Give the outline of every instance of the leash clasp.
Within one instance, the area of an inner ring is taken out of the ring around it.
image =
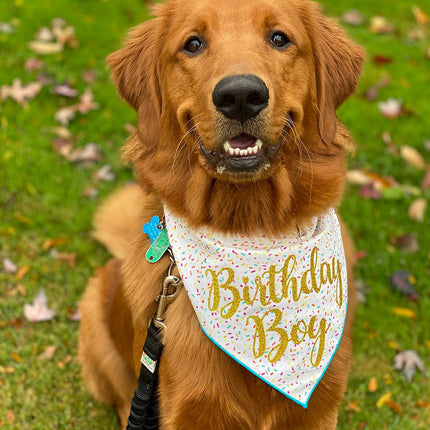
[[[171,264],[168,271],[168,274],[164,280],[162,290],[156,300],[158,303],[158,308],[153,318],[153,322],[156,327],[162,330],[166,329],[164,322],[166,310],[167,306],[174,301],[176,297],[179,292],[179,287],[183,286],[182,278],[170,274],[173,265]]]

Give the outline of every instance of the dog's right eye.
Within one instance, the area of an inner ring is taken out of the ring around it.
[[[197,37],[195,36],[188,39],[183,48],[184,51],[189,54],[195,54],[200,51],[203,47],[203,42]]]

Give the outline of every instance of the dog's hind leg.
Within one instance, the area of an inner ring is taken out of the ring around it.
[[[127,306],[122,295],[120,270],[121,262],[117,260],[111,260],[104,267],[97,270],[96,277],[90,279],[81,302],[80,307],[82,314],[79,342],[79,357],[82,367],[83,377],[90,392],[100,401],[107,404],[116,406],[122,426],[125,414],[124,410],[128,408],[136,385],[137,379],[132,362],[133,346],[133,330]]]

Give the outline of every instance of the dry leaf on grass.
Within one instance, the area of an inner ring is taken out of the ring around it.
[[[111,165],[107,164],[106,164],[95,172],[94,175],[94,179],[95,179],[99,181],[111,182],[115,180],[115,175],[112,171],[112,169]]]
[[[32,57],[28,59],[25,64],[25,69],[28,71],[34,71],[42,69],[45,65],[43,61],[39,59]]]
[[[101,160],[103,157],[100,152],[96,144],[92,143],[88,143],[82,148],[77,148],[72,151],[68,157],[67,157],[69,161],[76,163],[87,162],[95,162]]]
[[[393,314],[394,314],[398,316],[411,319],[415,319],[417,316],[416,312],[414,310],[407,308],[400,307],[396,307],[392,309]]]
[[[418,222],[422,222],[424,219],[425,211],[427,206],[427,202],[425,198],[420,198],[416,200],[409,206],[408,210],[408,214],[410,218]]]
[[[48,300],[46,294],[42,288],[34,300],[32,305],[26,304],[24,306],[24,315],[27,320],[32,322],[36,322],[49,321],[53,319],[56,314],[56,311],[49,308],[48,305]]]
[[[55,119],[63,126],[68,125],[71,120],[75,117],[76,112],[80,112],[81,114],[85,114],[92,110],[98,109],[99,105],[94,101],[94,97],[90,88],[87,88],[80,98],[80,102],[77,104],[65,107],[60,109],[55,115]]]
[[[425,174],[422,183],[421,188],[425,191],[429,189],[430,189],[430,170],[428,170]]]
[[[370,21],[370,30],[372,33],[379,34],[385,34],[392,33],[394,30],[394,26],[387,21],[385,17],[377,15],[378,16],[373,16]]]
[[[47,360],[51,360],[53,357],[57,349],[57,346],[53,345],[50,345],[45,348],[44,352],[39,355],[38,358],[40,359]]]
[[[18,268],[17,266],[11,259],[7,258],[3,258],[2,264],[3,266],[3,271],[8,274],[13,274],[17,272]]]
[[[417,300],[419,297],[412,284],[415,283],[415,277],[411,273],[404,270],[398,270],[391,275],[389,279],[392,289],[401,293],[407,296],[411,300]]]
[[[380,408],[385,405],[385,403],[391,399],[392,393],[390,392],[388,392],[386,393],[380,397],[376,403],[377,408]]]
[[[430,23],[430,19],[428,15],[421,9],[417,6],[412,6],[412,12],[414,16],[417,23],[418,24],[424,26]]]
[[[376,378],[372,377],[369,381],[368,386],[368,391],[372,393],[377,391],[378,387],[377,381]]]
[[[21,105],[25,105],[26,101],[33,99],[40,91],[42,87],[42,84],[38,82],[31,82],[26,85],[22,85],[21,79],[15,78],[11,86],[4,85],[0,87],[0,100],[6,100],[7,98],[11,98]]]
[[[387,118],[392,119],[399,117],[403,114],[403,101],[399,99],[391,98],[390,97],[387,101],[378,103],[378,107],[382,115]]]
[[[407,350],[397,354],[394,359],[394,369],[402,371],[408,381],[411,382],[414,376],[417,369],[424,373],[424,369],[425,371],[424,363],[415,350]]]
[[[365,19],[361,12],[357,9],[351,9],[347,11],[342,15],[342,21],[346,23],[347,24],[354,26],[360,26],[364,24],[365,23]]]
[[[69,98],[75,97],[79,94],[77,90],[72,88],[66,83],[62,84],[60,84],[55,86],[53,92],[54,94],[66,97],[71,97]]]
[[[402,250],[409,253],[413,253],[419,250],[420,248],[416,234],[403,234],[405,235],[397,236],[392,236],[390,240],[393,245]]]
[[[400,154],[403,159],[409,164],[414,167],[418,169],[425,169],[426,167],[426,163],[422,155],[414,148],[410,146],[405,145],[400,148]]]
[[[64,48],[63,44],[62,44],[58,42],[50,42],[35,40],[37,41],[32,41],[28,43],[28,45],[29,49],[38,54],[43,55],[47,55],[54,54],[62,52]]]

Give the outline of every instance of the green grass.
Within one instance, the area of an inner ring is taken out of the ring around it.
[[[135,122],[135,114],[117,96],[104,63],[106,55],[119,47],[127,29],[148,16],[143,2],[136,0],[90,0],[86,1],[46,0],[8,0],[0,2],[0,22],[14,22],[16,31],[7,35],[0,32],[0,85],[11,84],[15,77],[21,78],[24,84],[34,80],[38,73],[25,71],[24,64],[33,55],[27,45],[41,26],[48,25],[53,18],[62,17],[75,28],[79,47],[66,49],[61,53],[43,57],[46,72],[57,82],[68,81],[82,93],[87,86],[81,75],[84,70],[96,70],[97,77],[92,89],[100,109],[76,117],[69,127],[77,147],[93,141],[102,148],[106,160],[90,166],[73,165],[52,150],[53,129],[57,126],[54,116],[57,109],[75,102],[52,94],[48,84],[25,109],[10,100],[0,103],[0,258],[9,257],[20,267],[30,266],[22,280],[0,271],[0,429],[116,429],[116,417],[111,409],[98,404],[85,392],[76,358],[78,324],[69,320],[69,315],[94,268],[107,260],[108,254],[89,236],[92,214],[99,203],[115,186],[132,178],[133,174],[120,160],[120,148],[128,134],[123,125]],[[402,374],[393,370],[392,363],[395,352],[388,343],[395,342],[403,349],[416,349],[429,368],[430,332],[427,313],[430,309],[430,257],[429,253],[430,233],[428,214],[422,224],[408,219],[407,208],[413,199],[371,201],[360,198],[356,187],[348,187],[341,213],[350,228],[358,249],[366,251],[368,256],[359,261],[357,276],[371,288],[366,302],[357,311],[354,364],[346,399],[339,416],[339,429],[356,429],[366,422],[369,429],[406,429],[429,428],[430,409],[415,407],[418,400],[430,402],[429,373],[415,375],[413,382],[409,384]],[[393,176],[401,183],[419,186],[424,174],[390,154],[381,138],[382,131],[389,131],[396,145],[414,145],[430,163],[430,154],[424,151],[423,141],[430,138],[430,104],[425,96],[430,84],[430,61],[425,58],[425,50],[430,44],[429,39],[412,43],[406,40],[408,31],[416,26],[409,2],[357,0],[331,2],[324,0],[326,14],[338,17],[348,8],[357,7],[368,18],[376,14],[383,14],[397,29],[395,35],[373,35],[366,27],[346,27],[351,36],[366,48],[368,57],[357,94],[340,109],[339,114],[357,141],[356,151],[349,161],[351,168],[369,169],[382,175]],[[370,102],[361,97],[366,89],[386,74],[390,77],[389,85],[380,90],[378,101],[393,97],[403,99],[406,107],[416,113],[393,120],[383,119],[378,110],[376,101]],[[50,300],[50,306],[59,311],[52,322],[34,324],[24,321],[22,304],[29,303],[42,286]],[[391,290],[387,278],[398,268],[414,273],[420,298],[416,304]],[[46,238],[66,237],[68,242],[57,246],[58,252],[77,253],[76,267],[72,267],[55,259],[42,247]],[[389,246],[390,236],[416,232],[420,245],[419,252],[408,254]],[[95,184],[92,173],[104,163],[111,164],[117,177],[116,183]],[[402,416],[386,406],[377,409],[376,402],[385,392],[392,392],[392,400],[403,406]],[[394,307],[408,307],[417,313],[416,319],[402,318],[391,313]],[[57,345],[57,350],[51,361],[38,358],[48,345]],[[100,194],[94,199],[83,197],[83,190],[90,185],[97,185]],[[373,64],[372,57],[379,54],[393,58],[392,63],[381,66]],[[371,394],[367,387],[371,376],[378,380],[378,390]],[[357,402],[361,412],[347,411],[348,402]],[[419,2],[430,14],[430,2]],[[18,289],[19,283],[26,288],[23,296]]]

